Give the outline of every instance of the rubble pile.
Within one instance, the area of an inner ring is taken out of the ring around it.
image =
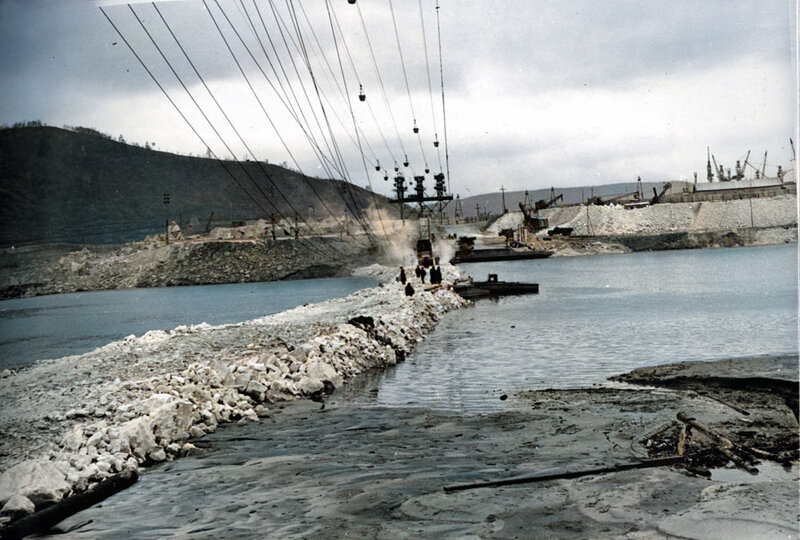
[[[641,208],[626,209],[619,205],[600,206],[596,205],[549,208],[542,211],[542,215],[548,218],[550,227],[559,226],[573,228],[573,234],[582,235],[658,234],[672,232],[695,232],[752,228],[782,227],[797,224],[797,200],[795,196],[747,199],[722,202],[705,202],[658,204]]]
[[[468,304],[448,287],[427,287],[413,279],[417,293],[407,298],[400,283],[390,283],[337,299],[238,324],[212,327],[206,324],[179,327],[171,331],[151,331],[140,337],[131,336],[83,355],[43,361],[17,372],[5,372],[0,384],[0,429],[5,435],[0,444],[0,505],[6,505],[2,515],[17,516],[86,490],[117,473],[136,471],[139,467],[184,455],[195,449],[191,441],[213,431],[222,423],[254,421],[269,413],[269,404],[304,397],[320,401],[336,388],[362,372],[399,362],[430,332],[445,312]],[[445,274],[458,275],[453,266]]]

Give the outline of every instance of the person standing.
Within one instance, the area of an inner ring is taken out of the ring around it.
[[[400,273],[398,279],[402,284],[406,284],[407,278],[403,267],[401,265],[400,269]]]

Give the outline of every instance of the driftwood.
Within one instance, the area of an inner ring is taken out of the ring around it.
[[[102,501],[120,491],[134,484],[138,479],[138,475],[134,470],[112,476],[88,490],[71,496],[42,510],[13,522],[4,528],[0,529],[0,536],[3,540],[20,539],[33,534],[46,532],[63,520]]]
[[[687,428],[685,424],[680,427],[681,429],[679,435],[677,446],[677,452],[679,456],[683,456],[685,452],[685,447],[687,436]]]
[[[707,398],[717,402],[730,408],[741,414],[748,416],[750,415],[750,412],[737,406],[733,404],[711,395],[705,392],[699,392],[699,396],[700,395]]]
[[[686,415],[686,414],[680,411],[677,415],[678,420],[691,427],[703,433],[718,443],[718,447],[719,451],[740,467],[752,473],[757,473],[758,469],[753,466],[744,458],[737,454],[743,454],[750,458],[756,457],[756,452],[737,445],[711,428]],[[759,451],[763,455],[769,455],[767,452]]]
[[[457,491],[480,488],[496,487],[561,479],[569,479],[587,476],[619,472],[634,469],[650,468],[676,464],[682,460],[682,456],[669,456],[661,458],[642,460],[637,462],[621,464],[607,467],[577,471],[568,471],[546,474],[536,473],[492,481],[444,486],[444,491],[448,493]]]

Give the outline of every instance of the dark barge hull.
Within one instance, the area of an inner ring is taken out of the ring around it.
[[[485,262],[496,261],[517,260],[546,258],[551,256],[554,252],[548,251],[533,250],[521,251],[491,250],[479,250],[466,253],[457,253],[451,261],[454,264],[472,262]]]
[[[500,281],[487,281],[483,282],[459,283],[454,285],[454,291],[464,298],[471,299],[489,297],[495,297],[509,295],[538,294],[539,290],[539,283],[504,282]]]

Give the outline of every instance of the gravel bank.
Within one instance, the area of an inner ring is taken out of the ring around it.
[[[4,372],[0,384],[0,469],[0,505],[17,495],[26,497],[38,507],[57,501],[73,492],[82,491],[113,474],[190,453],[195,448],[190,442],[216,430],[219,424],[234,421],[254,421],[267,412],[270,403],[305,397],[322,400],[330,391],[363,372],[401,360],[435,325],[444,312],[468,304],[448,288],[428,288],[415,281],[417,294],[408,298],[397,282],[362,291],[345,298],[297,308],[283,313],[242,323],[218,326],[199,325],[129,337],[83,355],[43,361],[17,372]],[[445,279],[458,275],[454,268],[449,268]]]

